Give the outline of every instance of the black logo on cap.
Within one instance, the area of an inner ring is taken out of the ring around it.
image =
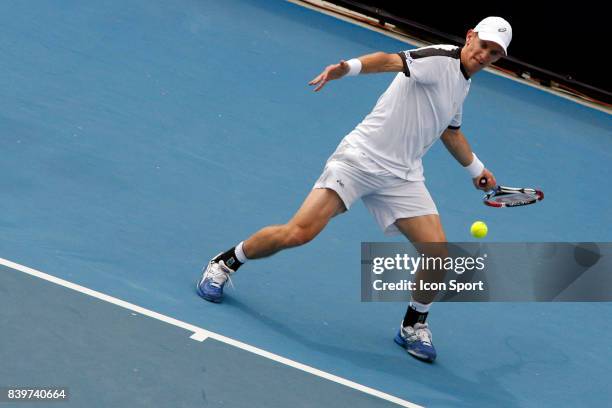
[[[505,32],[508,30],[505,28],[499,28],[498,31],[501,32]]]

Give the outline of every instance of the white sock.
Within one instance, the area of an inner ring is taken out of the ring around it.
[[[410,306],[418,312],[421,313],[426,313],[429,311],[431,304],[432,303],[426,304],[424,304],[417,302],[413,300],[413,301],[410,302]]]
[[[243,243],[245,242],[241,241],[235,248],[235,253],[236,257],[239,262],[244,264],[245,263],[249,260],[248,259],[245,254],[243,250]]]

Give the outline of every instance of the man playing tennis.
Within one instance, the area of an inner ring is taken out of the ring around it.
[[[446,241],[437,209],[424,183],[422,157],[437,139],[441,138],[447,149],[468,172],[475,187],[485,190],[496,186],[495,178],[474,154],[461,130],[463,102],[468,93],[472,76],[505,55],[512,36],[511,25],[501,17],[488,17],[467,33],[465,46],[436,45],[393,54],[379,52],[329,66],[310,83],[318,92],[330,81],[353,75],[383,72],[398,72],[391,84],[379,99],[371,113],[345,137],[328,160],[320,177],[296,214],[284,225],[267,226],[236,246],[214,257],[207,265],[197,285],[198,295],[211,302],[221,302],[223,288],[230,275],[248,260],[266,257],[284,249],[303,245],[315,238],[333,217],[348,210],[360,197],[386,234],[402,234],[414,244]],[[395,341],[415,357],[430,362],[437,357],[426,319],[435,294],[430,291],[414,291]],[[419,269],[415,279],[432,279]],[[487,185],[480,185],[479,180],[484,177]],[[424,253],[429,257],[440,254]]]

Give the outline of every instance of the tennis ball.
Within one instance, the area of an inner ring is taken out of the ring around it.
[[[483,238],[487,235],[488,231],[488,228],[486,224],[482,221],[475,221],[471,226],[470,231],[472,235],[473,236],[477,238]]]

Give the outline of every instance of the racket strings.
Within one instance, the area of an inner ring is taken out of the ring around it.
[[[534,194],[516,193],[508,193],[510,194],[505,194],[493,197],[493,200],[504,203],[518,203],[535,202],[537,199]]]

